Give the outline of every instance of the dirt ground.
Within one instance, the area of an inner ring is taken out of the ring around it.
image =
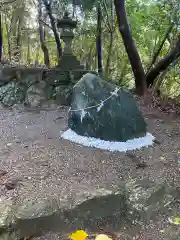
[[[85,147],[60,139],[60,131],[64,131],[67,127],[67,108],[51,109],[42,109],[38,111],[23,111],[11,110],[0,108],[0,194],[1,198],[12,198],[19,202],[29,199],[36,198],[38,201],[49,196],[53,199],[58,199],[68,192],[90,191],[97,188],[113,189],[121,182],[126,181],[127,178],[134,177],[141,180],[146,179],[174,186],[180,186],[180,118],[170,118],[168,115],[164,116],[159,116],[155,114],[144,114],[150,131],[158,139],[157,143],[153,146],[136,151],[132,154],[118,153],[112,153],[107,151]],[[175,214],[180,216],[180,204],[178,203],[169,209],[169,215],[158,215],[156,219],[149,224],[144,226],[140,229],[131,229],[131,237],[127,235],[128,231],[128,227],[118,233],[119,239],[140,239],[144,240],[167,239],[178,239],[180,236],[180,228],[174,226],[170,226],[168,222],[168,216]],[[50,233],[45,236],[35,239],[63,239],[58,234]],[[148,165],[144,168],[138,167],[143,161]],[[159,231],[166,228],[165,234]]]

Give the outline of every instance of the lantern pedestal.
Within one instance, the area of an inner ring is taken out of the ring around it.
[[[74,55],[63,55],[60,60],[59,67],[61,69],[66,71],[67,70],[75,70],[82,69],[80,70],[84,69],[84,66],[80,64],[80,63]]]

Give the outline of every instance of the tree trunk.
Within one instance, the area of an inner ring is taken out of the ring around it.
[[[44,30],[42,24],[41,20],[42,16],[42,9],[41,0],[39,0],[38,18],[39,26],[39,35],[41,47],[42,50],[44,55],[44,63],[48,68],[50,65],[49,52],[44,40],[45,36]]]
[[[50,67],[50,63],[49,52],[45,42],[44,34],[44,30],[42,27],[42,33],[40,33],[40,38],[41,46],[44,56],[44,64],[48,67]]]
[[[19,63],[20,60],[21,51],[20,53],[21,48],[21,34],[22,20],[22,16],[19,16],[18,23],[17,33],[16,38],[16,48],[14,54],[15,60],[16,58]]]
[[[152,90],[153,94],[156,93],[158,93],[159,97],[160,95],[160,88],[164,80],[165,75],[166,75],[169,70],[168,67],[163,73],[159,75],[155,82],[154,82]]]
[[[98,71],[99,74],[102,75],[102,45],[101,36],[102,30],[101,26],[102,16],[100,5],[98,2],[97,9],[97,30],[96,43],[97,55]]]
[[[95,44],[92,43],[89,49],[89,51],[86,57],[85,58],[86,60],[85,63],[86,61],[85,65],[85,69],[88,70],[92,70],[92,55],[93,45]]]
[[[9,33],[11,37],[11,44],[13,53],[12,53],[15,62],[19,62],[20,58],[21,42],[21,31],[23,23],[24,17],[25,6],[24,4],[20,7],[15,8],[12,14],[11,22],[10,27],[10,33]]]
[[[110,65],[112,53],[113,43],[114,38],[114,34],[116,27],[115,29],[114,18],[114,8],[113,1],[111,1],[110,4],[110,10],[111,14],[110,15],[110,19],[108,16],[108,11],[106,11],[108,24],[109,25],[110,35],[110,41],[108,50],[108,54],[106,64],[105,71],[105,75],[108,76],[110,72]],[[106,4],[105,2],[104,4]],[[106,9],[106,6],[105,7]]]
[[[0,63],[2,59],[2,54],[3,44],[3,40],[2,27],[2,17],[0,13]]]
[[[30,52],[30,35],[28,32],[28,43],[27,56],[27,63],[30,64],[31,63]]]
[[[58,63],[60,62],[60,58],[62,55],[62,48],[58,32],[56,27],[55,20],[52,14],[52,12],[51,3],[46,0],[43,0],[43,2],[44,4],[48,15],[51,23],[52,30],[54,34],[55,39],[57,47],[58,59]]]
[[[39,53],[40,47],[40,43],[38,42],[36,49],[36,56],[35,60],[37,65],[39,64]]]
[[[17,20],[15,12],[15,10],[14,10],[11,15],[11,19],[9,29],[10,45],[11,58],[11,62],[13,60],[14,62],[14,52],[15,48],[16,44],[15,46],[16,32],[16,26]]]
[[[8,28],[8,24],[6,14],[5,16],[5,21],[6,31],[7,37],[8,47],[8,51],[9,59],[11,62],[11,46],[10,37],[10,33]]]
[[[72,16],[74,19],[76,10],[75,0],[72,0],[73,11]]]
[[[146,78],[147,84],[148,87],[153,85],[154,81],[159,75],[160,74],[168,68],[174,61],[180,57],[180,33],[175,47],[170,53],[169,53],[161,60],[157,63],[155,67],[150,70],[148,74],[147,72]]]
[[[106,60],[105,74],[107,77],[109,74],[109,70],[111,57],[112,53],[113,41],[113,34],[111,31],[110,36],[110,42],[108,51],[107,62]]]
[[[136,90],[139,95],[144,95],[146,92],[147,88],[145,78],[145,73],[142,65],[141,60],[133,39],[131,33],[128,23],[127,18],[125,6],[125,0],[114,0],[114,4],[115,6],[118,24],[120,33],[121,33],[125,48],[128,55],[129,60],[134,74],[135,80]]]
[[[165,43],[168,38],[169,35],[172,31],[174,25],[174,21],[167,30],[167,31],[158,49],[153,58],[149,68],[147,72],[148,73],[156,62],[157,58],[159,55]]]

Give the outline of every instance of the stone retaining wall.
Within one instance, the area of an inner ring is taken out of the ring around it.
[[[47,68],[30,68],[22,67],[0,66],[0,102],[5,106],[9,107],[15,104],[22,103],[30,107],[38,107],[47,100],[51,99],[55,100],[58,104],[63,105],[69,105],[71,98],[71,90],[73,85],[85,74],[90,71],[85,70],[81,70],[63,71],[57,68],[45,69]]]

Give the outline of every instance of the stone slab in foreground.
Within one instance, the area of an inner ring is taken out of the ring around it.
[[[10,237],[14,234],[12,239],[16,239],[15,236],[19,239],[25,237],[42,235],[47,231],[57,232],[60,234],[66,234],[78,229],[84,229],[92,232],[97,230],[102,226],[107,225],[111,226],[114,230],[118,230],[126,224],[137,224],[144,223],[154,218],[157,212],[166,211],[168,206],[173,203],[174,199],[180,198],[180,191],[176,189],[170,189],[163,185],[157,185],[154,183],[147,181],[147,185],[143,179],[143,184],[134,180],[131,180],[114,192],[104,189],[99,189],[94,191],[84,192],[81,194],[76,194],[73,196],[67,196],[57,202],[49,201],[49,198],[43,202],[35,202],[27,201],[20,206],[15,206],[12,202],[0,201],[0,207],[1,211],[0,220],[0,237],[4,234]],[[12,233],[12,228],[14,232]]]

